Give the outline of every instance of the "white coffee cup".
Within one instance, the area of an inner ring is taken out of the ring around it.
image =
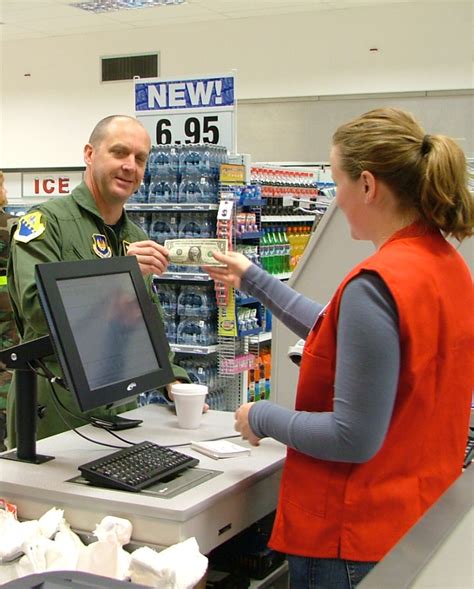
[[[199,428],[202,418],[203,408],[206,396],[208,392],[208,387],[204,385],[190,383],[179,383],[171,385],[171,393],[175,404],[179,427],[185,429],[195,429]]]

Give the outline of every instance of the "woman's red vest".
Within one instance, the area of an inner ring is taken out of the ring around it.
[[[343,290],[348,281],[363,271],[378,273],[389,289],[398,309],[401,363],[396,400],[388,432],[381,448],[373,458],[362,464],[326,461],[312,458],[289,447],[283,472],[277,514],[270,544],[274,549],[294,555],[367,561],[379,561],[452,483],[460,475],[467,437],[471,399],[474,381],[473,358],[474,343],[473,288],[470,272],[460,255],[437,231],[415,224],[393,235],[376,253],[352,270],[339,287],[326,310],[309,335],[304,349],[296,398],[296,410],[331,413],[333,405],[338,314]]]

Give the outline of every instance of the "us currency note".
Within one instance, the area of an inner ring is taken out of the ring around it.
[[[179,239],[165,240],[164,246],[169,250],[169,259],[170,263],[178,265],[200,266],[203,265],[224,266],[213,257],[212,252],[216,251],[227,254],[227,240],[216,238],[190,238],[188,239]]]

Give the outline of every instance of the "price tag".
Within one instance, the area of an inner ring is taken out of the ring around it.
[[[219,220],[228,221],[232,219],[232,214],[234,202],[235,201],[221,200],[219,206],[217,218]]]
[[[245,184],[245,174],[246,170],[244,165],[234,164],[222,164],[220,168],[220,179],[221,183],[228,184],[237,185],[241,185]]]
[[[154,145],[209,143],[224,146],[231,152],[235,152],[235,111],[234,78],[231,74],[227,76],[211,76],[202,78],[166,80],[159,79],[135,80],[135,114],[148,131]]]
[[[211,114],[207,111],[203,113],[193,112],[189,113],[175,112],[160,116],[148,116],[138,117],[149,133],[153,145],[185,144],[207,143],[224,146],[231,151],[233,144],[233,113],[228,111]]]

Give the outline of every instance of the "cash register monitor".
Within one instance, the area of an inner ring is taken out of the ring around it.
[[[105,406],[119,405],[144,392],[164,386],[174,380],[169,358],[169,347],[158,311],[148,295],[136,258],[124,256],[90,261],[60,262],[36,265],[36,278],[40,299],[49,328],[53,346],[62,368],[67,387],[73,393],[81,410],[86,411]]]

